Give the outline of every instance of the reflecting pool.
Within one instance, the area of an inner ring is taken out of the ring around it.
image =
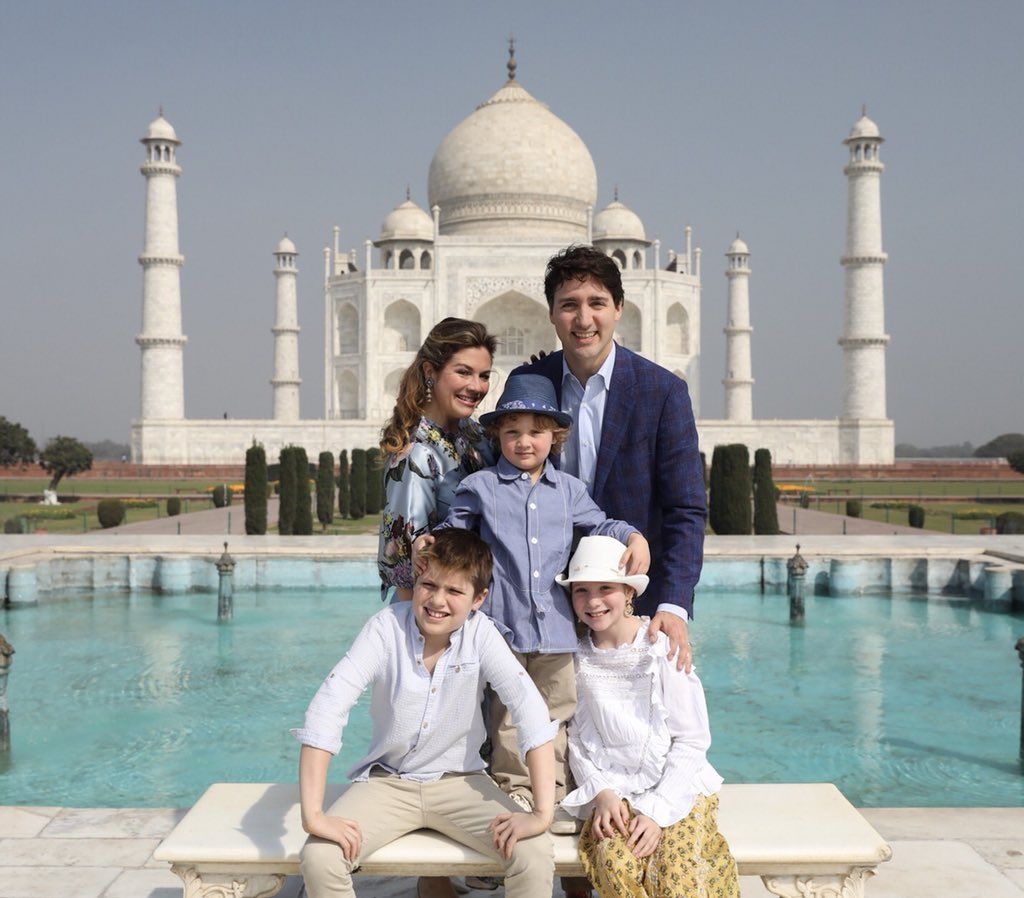
[[[236,593],[234,623],[217,625],[215,595],[114,594],[83,596],[0,612],[0,629],[16,649],[9,682],[13,751],[0,762],[0,804],[87,806],[188,806],[213,781],[295,781],[298,749],[287,728],[300,724],[308,699],[368,616],[380,609],[377,590]],[[728,782],[833,781],[856,804],[864,806],[1010,806],[1024,804],[1024,780],[1018,760],[1021,671],[1013,645],[1024,624],[1019,615],[987,612],[965,601],[920,597],[808,597],[805,626],[791,628],[784,594],[703,593],[692,632],[711,714],[713,742],[709,757]],[[354,712],[331,778],[341,780],[369,742],[366,700]]]

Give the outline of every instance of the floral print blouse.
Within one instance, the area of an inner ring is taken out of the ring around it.
[[[493,452],[478,423],[466,418],[457,429],[445,429],[424,416],[413,435],[409,446],[399,454],[387,456],[384,467],[385,502],[379,539],[378,568],[382,583],[382,599],[390,588],[412,588],[414,579],[411,563],[411,547],[416,538],[429,531],[444,519],[459,484],[464,477],[492,463]]]

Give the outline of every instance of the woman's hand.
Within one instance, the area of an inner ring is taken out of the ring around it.
[[[531,813],[523,812],[504,813],[496,816],[488,828],[492,831],[494,846],[504,858],[511,859],[515,844],[520,840],[535,836],[547,830],[550,823],[550,815],[535,811]]]
[[[624,838],[628,836],[628,812],[626,804],[613,790],[605,789],[600,792],[594,800],[594,811],[591,827],[592,832],[598,841],[615,836],[618,831]]]
[[[330,816],[320,813],[304,824],[306,832],[317,837],[337,843],[340,847],[345,858],[350,861],[357,861],[362,845],[362,836],[360,828],[356,821],[340,817]]]
[[[643,858],[652,854],[656,849],[662,837],[662,829],[653,819],[642,814],[637,814],[630,821],[628,826],[630,833],[627,843],[627,848],[638,858]]]
[[[412,554],[411,561],[414,577],[418,578],[424,574],[427,567],[427,563],[420,556],[424,549],[433,544],[436,538],[429,534],[424,534],[417,538],[413,543],[411,552]]]
[[[651,562],[650,549],[648,542],[643,535],[635,531],[628,539],[626,552],[620,557],[619,566],[625,568],[626,575],[645,574],[649,571]]]

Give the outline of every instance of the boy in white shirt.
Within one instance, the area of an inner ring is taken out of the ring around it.
[[[426,572],[417,578],[411,602],[393,603],[370,619],[345,655],[321,686],[307,710],[303,727],[293,732],[302,745],[299,774],[303,828],[311,835],[303,849],[301,867],[310,898],[349,898],[354,895],[350,874],[361,858],[413,829],[431,828],[505,863],[506,895],[527,898],[552,894],[553,856],[548,831],[554,808],[554,756],[552,742],[559,722],[550,720],[544,701],[490,620],[477,612],[486,595],[493,561],[487,544],[470,531],[451,530],[439,535],[423,555],[427,560]],[[489,683],[512,713],[519,735],[519,747],[529,770],[535,802],[533,813],[525,813],[487,777],[478,750],[486,735],[480,704],[485,683]],[[330,757],[338,752],[350,710],[366,688],[371,687],[372,738],[369,753],[348,774],[353,783],[325,814],[322,802]]]

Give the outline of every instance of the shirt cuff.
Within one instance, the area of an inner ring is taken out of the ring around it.
[[[682,618],[684,621],[688,621],[689,619],[686,609],[681,606],[670,603],[662,603],[657,608],[657,613],[664,612],[669,613]]]
[[[341,740],[329,738],[304,727],[302,728],[293,728],[289,731],[294,738],[302,744],[310,747],[324,750],[333,755],[337,755],[341,747]]]

